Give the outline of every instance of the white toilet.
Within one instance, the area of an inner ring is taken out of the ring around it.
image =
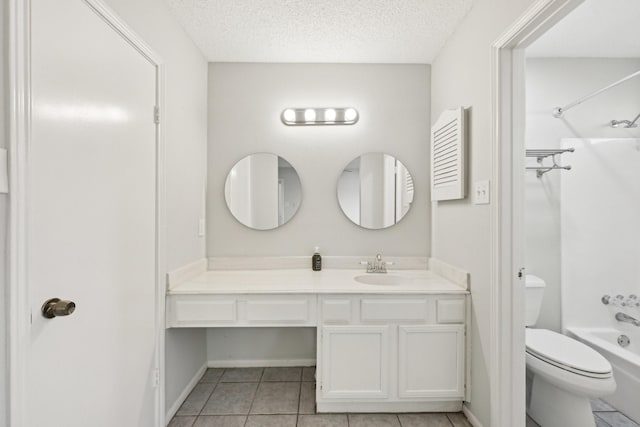
[[[564,335],[549,330],[529,328],[537,322],[546,283],[538,277],[531,275],[526,275],[526,359],[527,375],[532,381],[530,396],[527,403],[527,414],[542,427],[596,427],[589,400],[613,393],[616,387],[610,363],[596,351],[584,344]]]

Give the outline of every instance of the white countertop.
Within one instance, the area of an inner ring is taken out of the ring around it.
[[[428,270],[389,270],[386,276],[399,276],[401,283],[390,285],[374,285],[359,283],[353,278],[367,274],[362,270],[336,269],[326,269],[318,272],[305,269],[287,269],[285,270],[215,270],[207,271],[183,282],[168,290],[167,295],[220,294],[337,294],[463,294],[469,293],[467,289]],[[370,273],[369,276],[385,276],[385,274]]]

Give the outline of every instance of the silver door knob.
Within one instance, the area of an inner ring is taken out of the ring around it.
[[[43,317],[48,318],[52,318],[62,316],[66,316],[70,315],[75,311],[76,305],[74,302],[66,300],[61,300],[58,298],[53,298],[48,300],[43,304],[42,309],[41,308]]]

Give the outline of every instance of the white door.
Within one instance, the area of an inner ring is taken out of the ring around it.
[[[322,328],[322,370],[322,397],[327,398],[345,398],[349,399],[376,398],[389,398],[390,350],[391,352],[389,326],[327,326]]]
[[[49,426],[53,427],[154,426],[158,390],[151,380],[156,372],[156,126],[154,122],[157,68],[88,5],[82,0],[32,0],[31,39],[32,77],[32,132],[28,155],[28,246],[27,269],[32,321],[27,366],[27,421],[22,422],[24,427]],[[43,303],[53,297],[71,300],[78,306],[70,316],[47,319],[40,313]]]

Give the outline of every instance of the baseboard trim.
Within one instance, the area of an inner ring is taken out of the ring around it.
[[[391,413],[396,413],[405,412],[409,413],[418,412],[459,412],[462,407],[462,401],[443,401],[421,402],[364,402],[360,401],[348,402],[324,401],[320,400],[317,403],[317,413],[338,413],[342,412],[357,413],[376,413],[380,412]]]
[[[483,426],[477,418],[471,411],[466,404],[462,406],[462,411],[467,418],[472,427],[483,427]]]
[[[211,360],[206,363],[209,368],[234,368],[257,367],[286,367],[309,366],[316,366],[316,358],[310,358],[308,359],[266,359],[244,360]]]
[[[165,417],[165,425],[168,425],[179,409],[188,396],[198,383],[205,373],[207,367],[207,363],[204,363],[198,370],[194,376],[189,382],[173,404],[167,409]]]

